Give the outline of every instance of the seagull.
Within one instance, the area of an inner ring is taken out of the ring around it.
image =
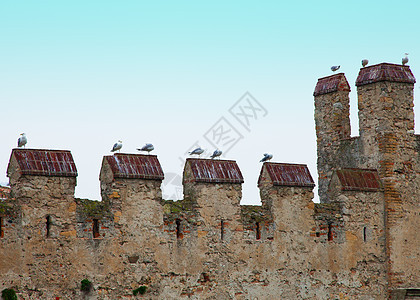
[[[188,153],[191,155],[199,155],[199,156],[205,151],[199,147],[195,149],[192,151]]]
[[[111,152],[120,151],[120,150],[122,147],[122,141],[120,140],[118,140],[118,142],[114,144],[112,149]]]
[[[217,149],[217,151],[216,149],[210,157],[213,159],[216,157],[217,157],[221,156],[222,152],[222,151]]]
[[[273,156],[274,155],[270,154],[265,153],[264,155],[263,153],[264,157],[259,161],[261,162],[265,162],[271,160]]]
[[[20,135],[22,136],[18,139],[18,147],[22,147],[23,146],[24,148],[27,142],[27,138],[25,133],[21,133]]]
[[[148,153],[153,150],[154,150],[154,146],[153,145],[149,143],[150,144],[144,144],[146,145],[141,148],[137,148],[138,151],[147,151]]]
[[[406,65],[408,62],[409,61],[408,56],[410,54],[406,53],[405,52],[405,56],[406,57],[402,58],[402,65]]]
[[[361,62],[363,67],[367,67],[365,66],[369,63],[368,59],[363,59]]]
[[[331,69],[334,73],[336,71],[341,67],[339,66],[332,66]]]

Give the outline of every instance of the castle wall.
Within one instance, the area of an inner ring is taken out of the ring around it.
[[[8,167],[11,190],[9,198],[0,200],[0,289],[13,287],[22,299],[346,299],[411,299],[419,290],[419,240],[417,234],[420,215],[419,206],[419,137],[413,134],[412,94],[413,80],[405,67],[383,64],[362,69],[357,82],[360,114],[360,137],[350,138],[348,95],[350,89],[343,73],[319,79],[315,92],[315,119],[317,128],[319,183],[321,203],[313,203],[313,180],[306,165],[267,162],[263,164],[258,182],[262,206],[240,206],[243,178],[236,161],[200,159],[187,159],[184,170],[184,201],[163,201],[160,188],[163,172],[157,157],[152,155],[116,154],[104,157],[100,174],[102,201],[74,198],[77,172],[70,151],[14,149]],[[89,279],[93,285],[91,291],[80,291],[82,279]],[[142,286],[146,288],[145,296],[134,296],[132,292]],[[385,70],[393,70],[392,77],[375,78]]]
[[[114,178],[106,164],[102,164],[101,179],[103,202],[75,198],[77,219],[76,235],[39,239],[33,247],[2,244],[3,250],[10,246],[14,253],[20,253],[20,265],[27,265],[25,270],[6,268],[12,274],[0,283],[5,287],[15,286],[25,299],[49,298],[71,299],[84,297],[88,299],[114,299],[121,296],[131,297],[132,291],[142,285],[147,286],[147,299],[208,299],[290,298],[313,299],[338,298],[351,299],[355,297],[383,299],[385,291],[383,257],[377,248],[383,249],[377,223],[384,218],[379,214],[361,218],[371,212],[378,212],[379,194],[358,193],[344,196],[339,193],[341,206],[336,203],[314,205],[312,186],[279,186],[270,181],[267,170],[263,168],[260,183],[262,207],[240,207],[241,183],[196,182],[191,176],[191,171],[186,164],[184,181],[185,199],[177,202],[163,201],[160,197],[160,180]],[[86,278],[93,282],[93,290],[89,293],[80,292],[80,281]],[[95,237],[92,231],[94,218],[100,222],[99,236]],[[35,254],[39,263],[27,262],[28,251]],[[368,242],[363,241],[363,226],[367,227]],[[39,184],[38,178],[26,176],[26,180]],[[53,202],[58,200],[49,193],[43,196]],[[62,178],[44,178],[61,182]],[[222,236],[221,219],[225,221]],[[257,221],[260,233],[257,237]]]

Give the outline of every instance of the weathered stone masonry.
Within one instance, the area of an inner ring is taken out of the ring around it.
[[[361,69],[356,83],[359,102],[360,136],[350,138],[349,99],[350,86],[342,73],[319,79],[315,89],[315,115],[318,149],[319,192],[321,203],[312,202],[314,183],[306,165],[267,162],[263,164],[258,182],[262,206],[240,206],[243,177],[235,160],[187,159],[183,174],[184,200],[176,201],[163,200],[160,188],[164,173],[157,157],[152,155],[116,154],[104,157],[100,174],[102,202],[74,198],[77,173],[76,166],[69,150],[13,149],[8,168],[11,191],[3,190],[0,202],[0,289],[13,288],[21,299],[352,299],[413,299],[420,295],[420,241],[418,234],[420,219],[420,173],[419,160],[420,138],[414,134],[413,91],[415,80],[408,66],[381,64]],[[89,279],[93,284],[91,291],[80,291],[82,279]],[[146,287],[145,294],[134,296],[133,291],[142,286]]]

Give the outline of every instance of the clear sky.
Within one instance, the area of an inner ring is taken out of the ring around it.
[[[228,150],[224,158],[237,160],[245,178],[243,204],[259,204],[259,198],[256,183],[261,166],[259,162],[265,152],[273,153],[275,162],[306,163],[316,181],[316,142],[313,115],[313,91],[318,78],[331,75],[330,66],[340,65],[352,87],[351,100],[352,135],[358,135],[355,79],[361,66],[360,60],[366,58],[373,64],[384,62],[400,63],[405,52],[409,53],[409,64],[415,76],[420,77],[420,1],[414,1],[263,1],[63,1],[0,1],[0,97],[1,109],[0,182],[7,183],[6,173],[8,160],[21,132],[28,135],[28,148],[57,149],[71,150],[79,172],[76,197],[100,199],[99,172],[102,159],[118,139],[123,140],[123,153],[136,153],[135,149],[149,142],[155,144],[155,151],[170,182],[165,182],[164,195],[173,195],[183,168],[179,158],[198,141],[208,154],[214,150],[214,142],[225,143]],[[245,127],[234,115],[241,107],[251,116]],[[229,138],[214,135],[218,129],[230,130]],[[245,105],[250,98],[255,111],[248,110]],[[420,109],[415,106],[416,120],[418,124]],[[420,89],[416,83],[415,96],[420,97]]]

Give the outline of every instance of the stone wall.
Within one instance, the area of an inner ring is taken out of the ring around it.
[[[50,235],[46,236],[44,215],[51,215],[54,226],[67,228],[57,217],[64,213],[54,210],[64,198],[68,189],[60,190],[66,181],[75,183],[74,178],[22,175],[17,182],[11,180],[15,198],[8,201],[8,205],[18,211],[8,211],[10,219],[17,229],[8,230],[1,242],[1,272],[9,275],[0,277],[2,288],[13,287],[23,299],[49,299],[57,297],[61,299],[98,299],[135,298],[132,291],[141,286],[147,287],[145,299],[258,299],[299,298],[305,299],[352,298],[357,294],[381,299],[385,292],[381,268],[371,262],[375,252],[379,234],[373,224],[369,229],[370,246],[363,246],[360,224],[352,225],[365,211],[367,202],[376,203],[377,195],[373,198],[362,193],[351,196],[358,206],[343,207],[326,204],[314,205],[312,187],[298,186],[276,186],[268,180],[260,180],[260,187],[263,206],[240,206],[241,183],[215,183],[193,182],[188,165],[184,175],[185,199],[177,202],[161,200],[160,180],[114,178],[105,164],[101,172],[103,202],[69,198],[67,207],[74,207],[74,225],[72,230],[52,230]],[[34,209],[31,219],[23,223],[19,207],[28,200]],[[80,281],[88,278],[94,285],[90,292],[80,291]],[[98,235],[94,234],[94,219],[98,224]],[[366,255],[357,251],[358,247],[366,247]],[[33,183],[41,192],[33,192]],[[40,203],[44,211],[35,208]],[[377,209],[369,206],[368,211]]]
[[[13,288],[21,299],[384,299],[415,299],[420,287],[419,270],[420,245],[417,232],[420,221],[419,137],[413,134],[412,95],[413,83],[393,80],[372,81],[368,71],[362,69],[361,74],[368,74],[358,82],[361,137],[350,138],[348,95],[350,89],[343,73],[318,81],[315,96],[321,203],[313,203],[313,181],[305,165],[264,163],[258,183],[262,206],[240,206],[242,176],[235,161],[188,159],[184,169],[184,201],[164,201],[160,188],[163,174],[156,156],[124,154],[104,157],[100,174],[102,202],[74,198],[76,174],[71,161],[59,162],[52,160],[50,168],[23,170],[19,153],[14,150],[8,168],[11,190],[10,195],[0,200],[0,289]],[[91,290],[81,291],[81,282],[86,278],[93,284]],[[145,289],[144,295],[132,293],[140,288]]]

